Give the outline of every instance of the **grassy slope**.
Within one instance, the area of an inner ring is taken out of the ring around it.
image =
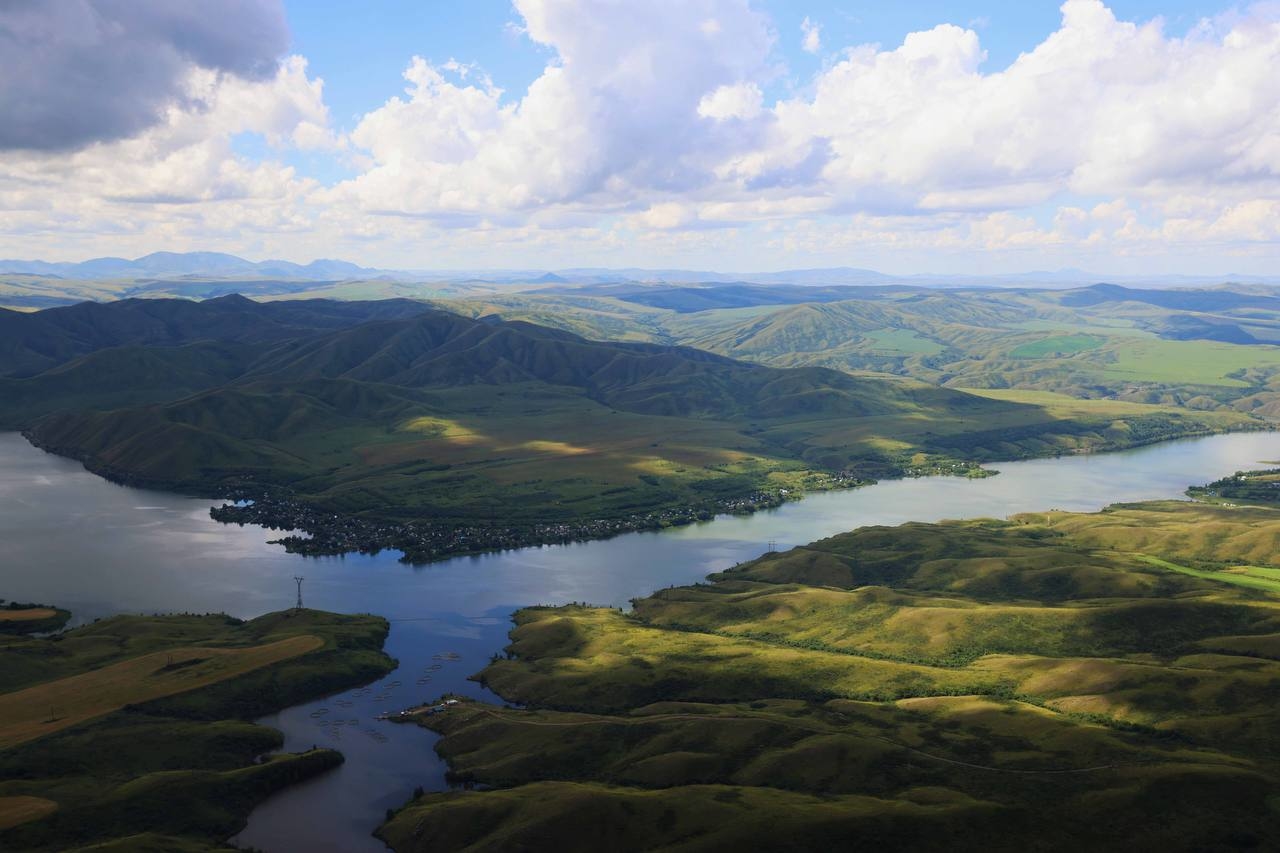
[[[135,703],[72,727],[51,726],[43,735],[0,752],[0,804],[23,802],[9,798],[34,798],[55,803],[58,810],[0,832],[4,849],[59,850],[116,840],[102,849],[203,850],[221,848],[220,841],[237,832],[254,806],[275,791],[340,763],[341,755],[327,750],[279,756],[257,765],[256,757],[280,746],[280,734],[247,720],[299,701],[378,677],[390,668],[390,660],[379,651],[388,626],[377,617],[287,611],[244,622],[217,616],[114,617],[46,639],[0,638],[0,680],[10,692],[3,699],[115,671],[109,691]],[[318,648],[247,671],[200,674],[210,663],[169,667],[169,654],[181,665],[185,649],[202,648],[196,658],[234,658],[263,648],[303,642]],[[187,690],[156,698],[155,681],[188,679]],[[83,693],[67,701],[94,699]]]
[[[433,843],[478,850],[537,843],[585,850],[562,815],[576,809],[580,821],[626,849],[714,849],[749,838],[762,849],[837,845],[872,835],[891,845],[933,848],[1248,849],[1280,840],[1280,718],[1280,597],[1233,585],[1235,565],[1275,572],[1280,516],[1270,512],[1169,502],[1124,506],[1093,514],[1045,513],[988,521],[866,528],[746,563],[703,584],[663,591],[636,602],[633,614],[583,606],[526,609],[518,613],[508,660],[493,662],[479,677],[525,711],[471,704],[422,720],[445,735],[438,747],[460,779],[495,785],[497,792],[430,794],[406,807],[382,830],[398,851],[431,849]]]
[[[325,641],[313,635],[300,635],[257,646],[238,648],[187,646],[130,659],[92,671],[0,695],[0,748],[6,748],[101,717],[124,707],[215,684],[323,647]]]
[[[603,343],[524,323],[500,324],[435,313],[408,320],[389,320],[268,344],[234,345],[236,380],[174,402],[102,412],[70,411],[40,420],[30,432],[39,445],[83,459],[95,471],[137,482],[209,493],[237,487],[277,486],[326,509],[390,520],[486,521],[499,513],[515,524],[625,517],[673,507],[708,507],[761,490],[821,488],[834,470],[867,480],[950,459],[987,461],[1078,450],[1113,448],[1250,423],[1243,415],[1130,407],[1119,413],[978,397],[891,376],[858,377],[818,368],[777,371],[683,348]],[[104,364],[119,367],[126,351],[106,349],[29,380],[19,380],[29,405],[61,400],[78,388],[95,387],[92,378]],[[161,361],[175,371],[141,383],[151,393],[210,380],[191,377],[196,365],[213,365],[190,346],[128,352]],[[236,302],[235,311],[256,311]]]
[[[778,366],[821,365],[845,370],[895,373],[954,387],[1011,388],[1065,392],[1078,397],[1109,397],[1193,408],[1235,409],[1272,417],[1280,411],[1280,305],[1274,297],[1219,290],[1187,291],[1138,291],[1101,287],[1070,291],[850,291],[837,300],[806,301],[806,288],[794,288],[791,304],[763,304],[737,308],[715,308],[714,289],[703,290],[703,311],[658,310],[620,298],[576,297],[568,291],[452,302],[460,309],[512,318],[541,318],[600,337],[628,336],[687,344],[723,354]]]

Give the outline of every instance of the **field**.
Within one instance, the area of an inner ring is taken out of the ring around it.
[[[1232,566],[1216,570],[1197,569],[1142,554],[1142,559],[1156,566],[1191,576],[1214,580],[1220,582],[1280,594],[1280,569],[1254,566]]]
[[[246,622],[219,616],[113,617],[47,638],[0,636],[0,738],[0,847],[36,851],[79,849],[202,851],[222,848],[224,840],[239,830],[253,807],[274,792],[338,765],[343,757],[328,749],[258,758],[280,746],[280,733],[248,721],[283,707],[375,678],[389,670],[392,662],[379,650],[389,627],[380,618],[303,610],[271,614]]]
[[[57,615],[57,610],[53,608],[41,607],[34,607],[15,610],[0,610],[0,622],[7,622],[38,621],[50,619]]]
[[[296,636],[265,645],[240,648],[182,647],[139,657],[77,675],[0,695],[0,748],[5,748],[100,717],[123,707],[214,684],[320,648],[325,642],[316,636]]]
[[[37,797],[23,796],[0,797],[0,831],[51,815],[57,808],[57,804],[53,801]]]
[[[1097,348],[1104,343],[1104,339],[1086,334],[1076,334],[1044,338],[1033,343],[1021,344],[1009,352],[1012,358],[1040,358],[1069,356]]]
[[[1054,826],[1054,848],[1127,849],[1136,836],[1152,849],[1214,849],[1229,834],[1237,847],[1265,847],[1280,837],[1280,738],[1275,700],[1280,690],[1280,518],[1267,510],[1168,502],[1113,507],[1098,514],[1035,513],[1009,519],[866,528],[751,561],[696,585],[664,590],[635,602],[632,613],[580,605],[519,611],[507,655],[476,676],[521,710],[468,702],[418,721],[444,735],[438,746],[458,780],[495,788],[425,795],[400,810],[381,832],[397,851],[538,844],[586,850],[591,842],[631,851],[661,847],[783,846],[798,832],[813,846],[839,845],[870,834],[893,847],[975,849],[1042,848],[1044,825]],[[573,834],[585,819],[597,834],[589,841]]]
[[[1105,367],[1104,376],[1114,379],[1159,383],[1175,383],[1189,385],[1216,385],[1234,387],[1248,387],[1249,383],[1233,375],[1252,369],[1274,370],[1280,366],[1280,349],[1242,346],[1233,344],[1202,341],[1129,341],[1115,348],[1115,361]]]
[[[990,399],[1038,406],[1057,417],[1066,420],[1107,417],[1118,419],[1129,417],[1140,417],[1156,413],[1171,414],[1177,411],[1176,407],[1168,406],[1162,407],[1107,398],[1079,398],[1057,392],[1013,389],[964,388],[965,392]]]
[[[0,635],[26,634],[53,631],[62,627],[69,620],[71,613],[63,609],[45,606],[12,602],[6,604],[0,599],[0,629]]]
[[[886,328],[867,332],[862,338],[870,352],[893,354],[937,354],[944,348],[936,342],[921,337],[910,329]]]

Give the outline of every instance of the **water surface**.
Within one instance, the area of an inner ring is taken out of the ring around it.
[[[394,620],[387,647],[401,667],[366,691],[350,691],[264,719],[285,732],[287,750],[332,744],[348,757],[342,768],[277,796],[254,812],[240,842],[274,852],[385,850],[370,834],[388,808],[403,804],[414,787],[443,788],[443,767],[431,750],[436,736],[415,727],[375,722],[377,712],[401,708],[451,691],[480,696],[481,688],[465,679],[505,644],[510,612],[522,605],[576,601],[618,606],[666,585],[687,583],[760,554],[772,540],[780,550],[864,525],[991,516],[1050,509],[1089,511],[1120,501],[1181,497],[1185,487],[1280,458],[1280,434],[1254,433],[1183,440],[1120,453],[999,464],[1000,476],[985,479],[929,478],[888,482],[864,489],[820,494],[748,517],[724,516],[705,523],[658,533],[638,533],[591,543],[530,548],[415,567],[399,563],[395,553],[315,559],[290,555],[266,541],[280,535],[260,528],[221,525],[208,518],[209,501],[114,485],[86,472],[79,464],[37,450],[15,433],[0,434],[0,597],[66,605],[79,621],[117,613],[221,611],[246,618],[293,605],[296,575],[303,575],[306,606],[342,612],[376,612]]]

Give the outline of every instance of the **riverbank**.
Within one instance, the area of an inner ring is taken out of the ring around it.
[[[397,853],[486,847],[585,850],[792,848],[796,837],[819,849],[841,849],[870,837],[893,849],[1023,849],[1037,846],[1050,826],[1058,849],[1122,850],[1116,839],[1138,839],[1171,849],[1218,849],[1224,837],[1239,849],[1271,849],[1280,834],[1280,814],[1269,802],[1280,783],[1277,638],[1280,628],[1273,548],[1280,522],[1275,511],[1164,501],[1113,506],[1096,513],[1038,512],[991,520],[867,527],[759,557],[695,584],[664,589],[635,601],[630,612],[578,604],[525,608],[515,613],[506,651],[473,676],[509,705],[445,698],[391,717],[432,729],[457,784],[452,790],[418,794],[378,831]],[[1266,562],[1244,577],[1240,563]]]
[[[0,434],[0,539],[6,546],[0,578],[11,599],[69,604],[82,617],[167,609],[231,613],[246,618],[293,604],[296,575],[304,575],[306,604],[325,610],[384,613],[394,621],[385,648],[401,665],[366,692],[358,690],[293,706],[260,722],[284,733],[286,751],[305,751],[315,744],[337,746],[347,760],[332,771],[274,796],[252,813],[238,843],[277,853],[294,850],[379,853],[385,848],[368,834],[417,787],[446,790],[445,769],[432,750],[435,735],[416,726],[378,726],[387,743],[354,728],[319,725],[328,718],[311,716],[342,698],[354,702],[342,716],[371,720],[380,712],[409,707],[446,693],[502,704],[466,678],[505,645],[510,613],[531,603],[551,604],[584,601],[617,608],[669,586],[683,586],[757,557],[775,540],[779,551],[859,526],[958,518],[998,517],[1051,507],[1092,513],[1108,503],[1180,498],[1189,483],[1208,483],[1234,471],[1254,469],[1280,456],[1280,434],[1237,434],[1170,442],[1110,455],[1075,455],[999,465],[1000,475],[982,481],[950,476],[884,481],[873,487],[820,493],[761,514],[720,516],[707,523],[562,547],[536,548],[442,561],[416,572],[388,553],[302,561],[267,543],[263,530],[213,522],[206,501],[113,485],[70,460],[38,451],[16,433]],[[459,663],[434,658],[453,650],[463,655]],[[398,681],[385,702],[374,697]]]
[[[399,551],[403,562],[420,565],[456,557],[498,551],[608,539],[630,533],[661,530],[709,521],[719,515],[749,515],[818,493],[871,486],[883,481],[932,477],[987,478],[1000,473],[973,461],[929,460],[904,460],[892,476],[875,479],[860,477],[851,472],[814,472],[804,479],[804,488],[776,488],[689,506],[621,517],[522,525],[375,521],[328,511],[294,499],[273,494],[236,494],[236,503],[211,508],[210,516],[221,523],[254,524],[273,530],[301,531],[272,541],[292,553],[310,557],[337,556],[349,553],[377,554],[385,550]],[[1151,445],[1168,439],[1154,439],[1121,444],[1090,452],[1105,453]],[[1195,430],[1180,439],[1257,430],[1261,428],[1236,428],[1219,430]],[[1061,456],[1060,451],[1039,456],[1030,452],[1022,460]]]
[[[235,502],[212,508],[211,517],[222,523],[251,524],[290,533],[272,543],[281,545],[290,553],[314,557],[399,551],[403,562],[420,565],[459,556],[607,539],[630,533],[659,530],[708,521],[719,515],[749,515],[814,493],[855,488],[893,479],[934,476],[983,477],[993,474],[982,465],[1083,453],[1106,453],[1180,439],[1230,433],[1273,430],[1275,425],[1258,421],[1229,421],[1217,427],[1190,419],[1160,417],[1138,430],[1131,423],[1066,449],[1037,439],[1024,428],[949,437],[954,446],[946,453],[909,452],[844,470],[794,470],[760,475],[747,491],[674,506],[659,507],[631,514],[609,514],[542,521],[522,511],[501,522],[496,502],[481,515],[450,517],[439,508],[423,507],[420,518],[406,519],[392,516],[389,509],[355,512],[339,510],[296,495],[287,485],[258,483],[250,473],[215,486],[138,476],[76,449],[47,443],[30,431],[22,433],[31,444],[47,452],[77,460],[91,472],[118,484]],[[978,458],[963,458],[964,450],[978,440],[1000,451],[984,450]]]
[[[101,844],[112,850],[211,850],[243,828],[251,811],[274,794],[340,766],[345,759],[339,751],[314,747],[262,757],[283,745],[282,733],[250,722],[253,718],[378,678],[397,664],[382,651],[390,626],[382,617],[342,615],[307,609],[291,609],[244,621],[221,615],[115,616],[50,637],[0,637],[0,680],[9,691],[0,696],[0,811],[10,811],[0,830],[0,848],[50,852]]]
[[[301,531],[307,535],[291,535],[272,541],[292,553],[307,556],[336,556],[348,553],[375,554],[387,549],[401,552],[403,563],[424,564],[459,556],[540,546],[607,539],[633,532],[662,530],[710,520],[721,514],[745,515],[782,505],[785,501],[798,499],[802,494],[784,491],[756,492],[737,498],[725,499],[697,507],[677,508],[619,518],[514,526],[499,525],[408,523],[391,524],[326,512],[296,500],[266,496],[211,508],[210,516],[221,523],[252,524],[274,530]],[[852,488],[870,484],[851,477],[830,488]]]

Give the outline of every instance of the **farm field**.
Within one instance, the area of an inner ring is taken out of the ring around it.
[[[383,619],[303,610],[271,614],[245,622],[221,616],[117,616],[49,637],[0,636],[0,787],[0,846],[7,850],[57,851],[103,844],[101,849],[214,850],[241,827],[250,811],[272,793],[338,765],[341,755],[324,749],[258,758],[281,745],[280,733],[248,721],[288,705],[376,678],[393,667],[380,649],[389,627]]]
[[[69,620],[71,613],[63,609],[52,607],[11,602],[0,607],[0,635],[26,634],[52,631],[61,628]]]
[[[124,707],[211,685],[317,649],[325,644],[321,638],[309,635],[292,637],[264,645],[242,648],[182,647],[139,657],[76,675],[0,695],[0,748],[7,748],[96,718]]]
[[[885,328],[866,333],[863,338],[868,349],[872,352],[898,354],[922,354],[929,355],[941,352],[944,347],[935,341],[920,337],[917,333],[909,329]]]
[[[33,607],[29,608],[0,610],[0,622],[44,621],[57,615],[57,609],[45,607]]]
[[[591,840],[631,851],[680,842],[700,849],[741,842],[769,846],[792,833],[792,809],[803,812],[806,837],[827,845],[874,830],[886,843],[971,849],[1034,844],[1047,819],[1069,843],[1102,850],[1137,831],[1178,848],[1212,846],[1227,831],[1255,846],[1280,837],[1280,816],[1268,803],[1280,786],[1280,748],[1273,695],[1280,682],[1279,518],[1271,511],[1176,502],[1114,506],[1097,514],[1033,513],[1009,519],[865,528],[748,562],[693,586],[666,589],[636,601],[632,613],[580,605],[519,611],[506,659],[496,659],[476,677],[521,710],[470,702],[417,721],[443,734],[439,747],[458,779],[494,789],[426,794],[401,809],[379,832],[400,853],[447,843],[521,845],[533,837],[578,850],[567,814],[588,815],[618,834]],[[730,811],[713,822],[699,817],[718,802]]]
[[[1044,338],[1034,342],[1020,345],[1009,352],[1012,358],[1037,358],[1070,356],[1100,347],[1105,341],[1101,338],[1086,334],[1076,334]]]
[[[1232,566],[1215,570],[1198,569],[1142,554],[1142,559],[1156,566],[1180,573],[1224,583],[1280,594],[1280,569],[1252,566]]]
[[[1268,347],[1254,347],[1205,341],[1132,341],[1116,346],[1115,361],[1107,365],[1104,372],[1108,378],[1152,382],[1176,382],[1191,385],[1219,385],[1233,387],[1247,387],[1248,383],[1231,375],[1250,369],[1274,369],[1280,366],[1280,350]]]

